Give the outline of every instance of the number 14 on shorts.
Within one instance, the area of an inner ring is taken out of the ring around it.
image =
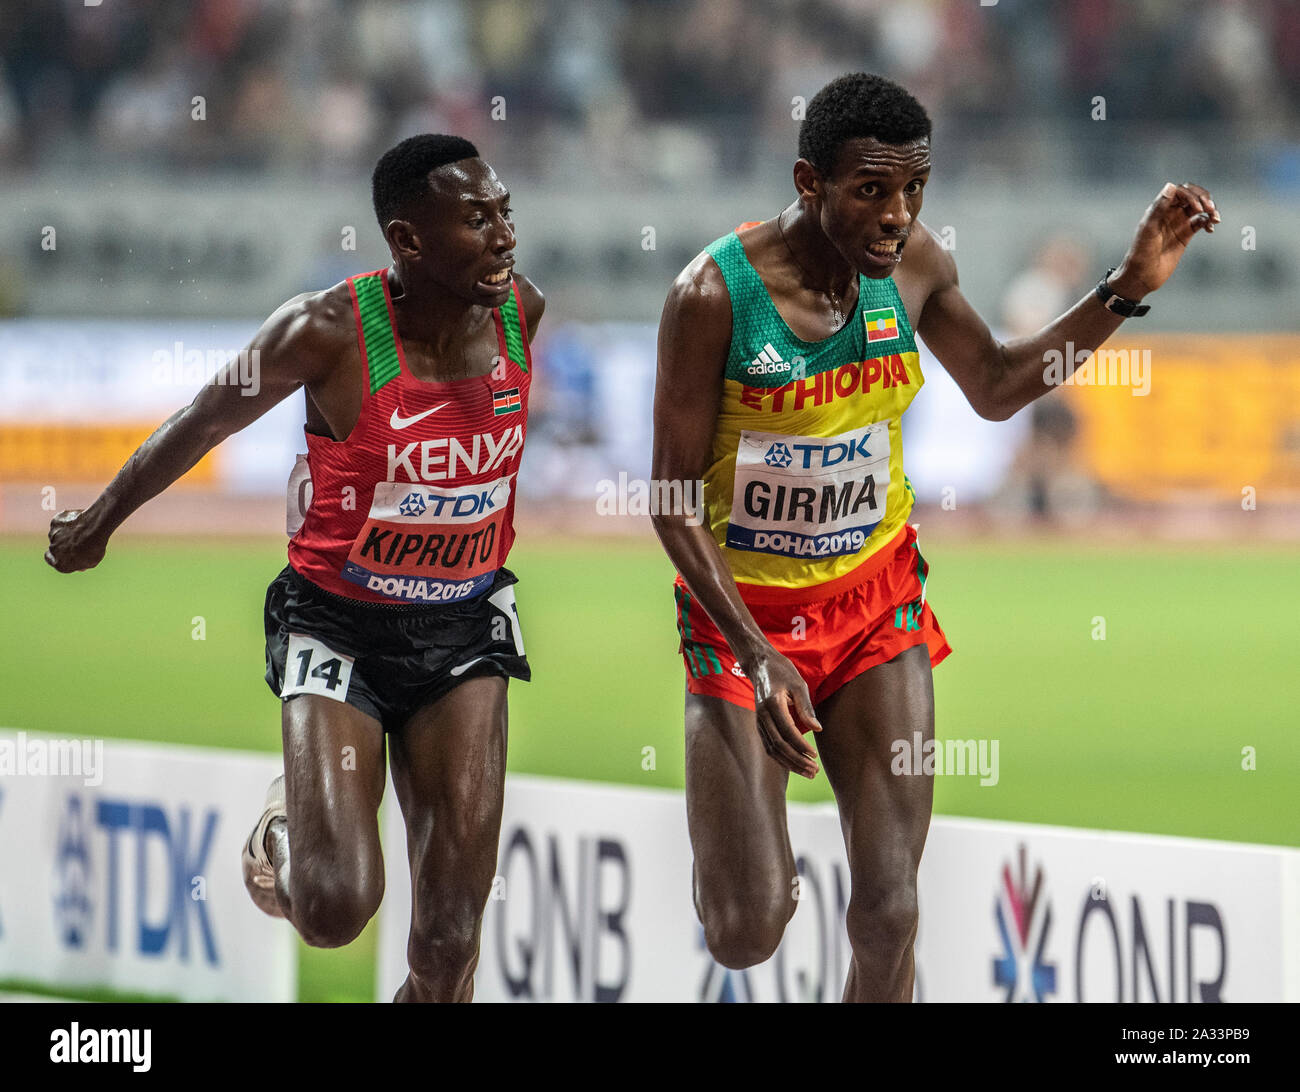
[[[305,635],[291,633],[289,637],[284,683],[280,697],[285,698],[298,694],[315,694],[340,701],[345,701],[349,685],[354,659],[335,652],[318,640]]]

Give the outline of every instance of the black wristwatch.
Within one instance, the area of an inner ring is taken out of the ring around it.
[[[1108,279],[1116,271],[1116,267],[1111,267],[1096,287],[1096,294],[1106,308],[1114,313],[1126,318],[1144,316],[1149,312],[1150,306],[1125,298],[1114,293],[1108,286]]]

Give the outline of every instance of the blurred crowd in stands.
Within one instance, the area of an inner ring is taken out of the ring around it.
[[[6,1],[0,5],[0,161],[9,172],[118,163],[176,170],[217,168],[355,173],[367,169],[379,151],[412,131],[456,131],[480,143],[495,160],[534,177],[569,170],[574,162],[608,179],[660,174],[723,177],[747,172],[773,139],[788,147],[793,100],[845,70],[876,70],[903,82],[929,107],[941,131],[1009,142],[1089,121],[1093,97],[1103,95],[1110,118],[1226,132],[1296,147],[1300,100],[1300,3],[1290,0],[763,0],[103,0]]]

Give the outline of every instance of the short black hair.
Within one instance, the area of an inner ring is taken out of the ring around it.
[[[428,174],[437,168],[465,159],[478,157],[478,150],[471,142],[459,136],[440,134],[421,134],[404,140],[383,154],[376,165],[372,177],[372,199],[375,213],[382,231],[394,219],[399,218],[412,202],[428,191]]]
[[[931,137],[931,121],[924,108],[906,89],[884,77],[865,73],[851,73],[837,78],[826,85],[811,100],[799,130],[798,155],[809,162],[825,177],[833,172],[840,147],[848,139],[873,137],[885,144],[906,144]]]

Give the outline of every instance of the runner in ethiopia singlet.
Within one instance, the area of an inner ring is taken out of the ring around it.
[[[813,344],[797,338],[784,323],[734,231],[706,248],[722,272],[732,300],[733,330],[711,463],[704,479],[710,524],[738,583],[801,589],[843,577],[892,540],[906,522],[915,496],[903,472],[900,417],[924,382],[911,328],[892,278],[873,280],[860,275],[857,308],[837,334]]]
[[[358,422],[346,441],[307,433],[312,499],[301,528],[289,543],[290,566],[315,584],[335,594],[374,603],[447,603],[471,599],[489,589],[513,542],[514,485],[525,442],[531,358],[516,289],[493,315],[502,363],[488,375],[442,382],[421,381],[410,375],[396,331],[385,273],[378,271],[349,279],[367,382]]]
[[[906,523],[916,497],[903,469],[901,417],[924,382],[911,325],[892,277],[877,280],[859,275],[857,305],[842,329],[824,340],[809,343],[794,335],[779,314],[759,274],[749,262],[738,232],[755,225],[748,223],[705,248],[723,275],[732,303],[732,332],[710,462],[703,479],[704,514],[745,602],[773,646],[801,669],[816,703],[856,674],[918,643],[928,643],[936,665],[950,650],[923,596],[927,568],[916,547],[915,530]],[[675,579],[679,628],[690,690],[753,707],[752,687],[708,615],[693,605],[681,575]]]

